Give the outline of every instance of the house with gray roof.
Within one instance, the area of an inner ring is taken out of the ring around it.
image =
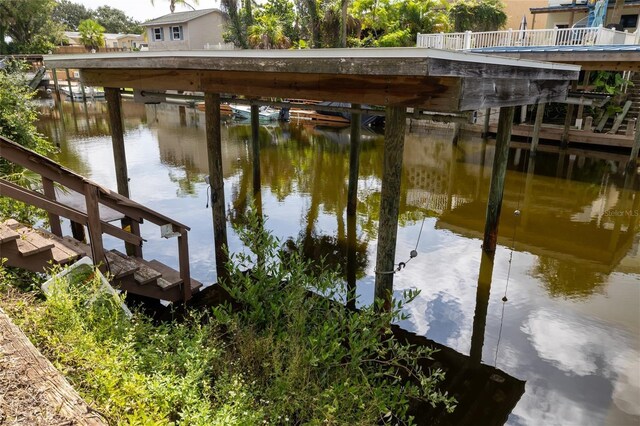
[[[142,24],[146,28],[149,51],[174,50],[192,50],[225,49],[233,48],[232,44],[225,44],[223,37],[227,20],[227,15],[218,9],[214,8],[172,13],[148,21]]]

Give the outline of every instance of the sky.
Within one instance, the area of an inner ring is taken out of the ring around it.
[[[79,3],[89,8],[94,9],[101,6],[110,6],[121,10],[134,19],[142,22],[170,13],[169,6],[169,0],[154,0],[154,6],[151,5],[151,0],[70,0],[75,3]],[[198,9],[204,9],[208,8],[219,7],[219,0],[199,0],[198,5],[193,5]],[[180,5],[176,6],[176,12],[192,10],[190,8]]]

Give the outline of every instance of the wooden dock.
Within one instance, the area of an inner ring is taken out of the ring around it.
[[[0,307],[0,390],[0,424],[51,425],[75,425],[100,426],[109,424],[100,415],[87,404],[53,365],[40,353],[19,328],[15,325],[4,311]]]

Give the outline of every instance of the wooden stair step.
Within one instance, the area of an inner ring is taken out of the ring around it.
[[[110,251],[119,256],[130,260],[136,263],[139,269],[134,273],[134,278],[136,282],[140,285],[145,285],[153,282],[161,278],[162,274],[149,266],[145,263],[141,261],[137,258],[129,256],[114,249]]]
[[[164,291],[170,290],[183,283],[183,281],[180,276],[179,272],[168,266],[154,259],[150,261],[143,260],[141,261],[162,274],[162,278],[158,279],[157,285]],[[202,283],[192,278],[190,284],[193,293],[197,292],[203,285]]]
[[[21,236],[10,227],[11,220],[0,223],[0,244],[18,239]]]
[[[51,242],[54,246],[51,250],[53,261],[58,264],[66,264],[74,261],[85,255],[84,250],[75,248],[69,244],[63,239],[43,229],[38,229],[33,231],[37,233],[43,238]]]
[[[14,230],[21,235],[16,241],[15,239],[19,253],[23,256],[29,256],[48,251],[55,247],[55,244],[48,239],[43,237],[33,229],[23,225],[23,226]]]
[[[124,258],[110,251],[106,251],[105,256],[108,262],[108,268],[110,272],[114,279],[119,279],[133,274],[140,268],[137,264],[128,258]]]
[[[162,277],[158,279],[157,285],[164,291],[166,291],[176,286],[180,285],[183,281],[180,276],[179,272],[160,262],[154,259],[150,261],[142,261],[147,265],[162,274]]]
[[[75,251],[83,256],[91,257],[91,252],[90,245],[77,240],[73,238],[68,236],[64,236],[61,240],[66,246]]]

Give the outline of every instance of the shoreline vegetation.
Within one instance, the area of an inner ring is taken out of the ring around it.
[[[60,279],[46,300],[38,289],[37,276],[20,274],[6,268],[0,269],[0,305],[41,351],[64,375],[89,404],[104,415],[110,424],[146,424],[241,425],[278,424],[413,424],[410,407],[416,404],[440,405],[452,412],[456,401],[436,388],[445,376],[441,371],[421,371],[419,361],[432,355],[433,349],[400,343],[390,331],[387,325],[402,317],[401,306],[416,296],[417,292],[409,292],[395,302],[392,313],[380,312],[373,306],[350,312],[342,304],[346,290],[336,274],[328,271],[310,272],[311,265],[295,253],[283,254],[279,241],[264,231],[257,216],[250,214],[245,227],[235,229],[251,252],[234,254],[228,265],[229,280],[221,285],[235,301],[206,308],[177,309],[171,321],[154,321],[138,311],[130,320],[112,297],[95,297],[100,280],[88,280],[88,286],[71,285]]]

